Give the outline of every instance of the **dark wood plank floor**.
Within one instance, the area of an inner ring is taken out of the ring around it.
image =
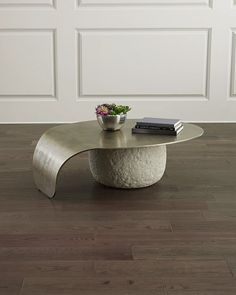
[[[0,295],[9,295],[144,295],[236,295],[236,124],[201,124],[206,131],[202,138],[192,141],[168,147],[168,161],[166,173],[161,182],[147,189],[133,190],[114,190],[95,183],[89,172],[86,153],[73,159],[64,168],[59,178],[58,191],[55,200],[49,200],[35,189],[32,176],[31,163],[33,151],[38,138],[50,126],[46,125],[0,125]]]

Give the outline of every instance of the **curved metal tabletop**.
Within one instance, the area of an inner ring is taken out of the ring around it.
[[[36,186],[50,198],[54,196],[55,192],[57,177],[58,174],[63,165],[72,157],[82,152],[97,149],[112,149],[145,147],[165,145],[173,144],[190,140],[199,137],[203,134],[203,129],[193,124],[184,124],[184,129],[178,136],[169,136],[145,134],[132,134],[131,128],[134,127],[137,120],[127,120],[124,127],[119,131],[114,132],[102,131],[97,121],[89,121],[70,124],[61,125],[51,128],[43,134],[38,143],[35,150],[33,160],[33,169]]]

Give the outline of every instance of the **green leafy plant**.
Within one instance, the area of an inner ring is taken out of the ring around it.
[[[101,104],[103,105],[98,105],[96,108],[96,114],[99,115],[103,116],[114,115],[118,115],[125,114],[131,110],[132,109],[128,106],[123,105],[109,104]]]

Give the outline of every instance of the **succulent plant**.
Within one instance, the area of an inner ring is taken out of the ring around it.
[[[96,114],[99,115],[103,116],[112,115],[118,115],[125,114],[131,110],[132,109],[128,106],[123,105],[109,104],[101,104],[103,105],[98,105],[96,108]]]

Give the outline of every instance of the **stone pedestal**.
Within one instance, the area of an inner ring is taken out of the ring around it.
[[[96,181],[110,187],[130,189],[147,187],[153,185],[161,179],[164,173],[166,165],[166,145],[140,148],[116,149],[100,149],[89,151],[89,163],[91,172]]]

